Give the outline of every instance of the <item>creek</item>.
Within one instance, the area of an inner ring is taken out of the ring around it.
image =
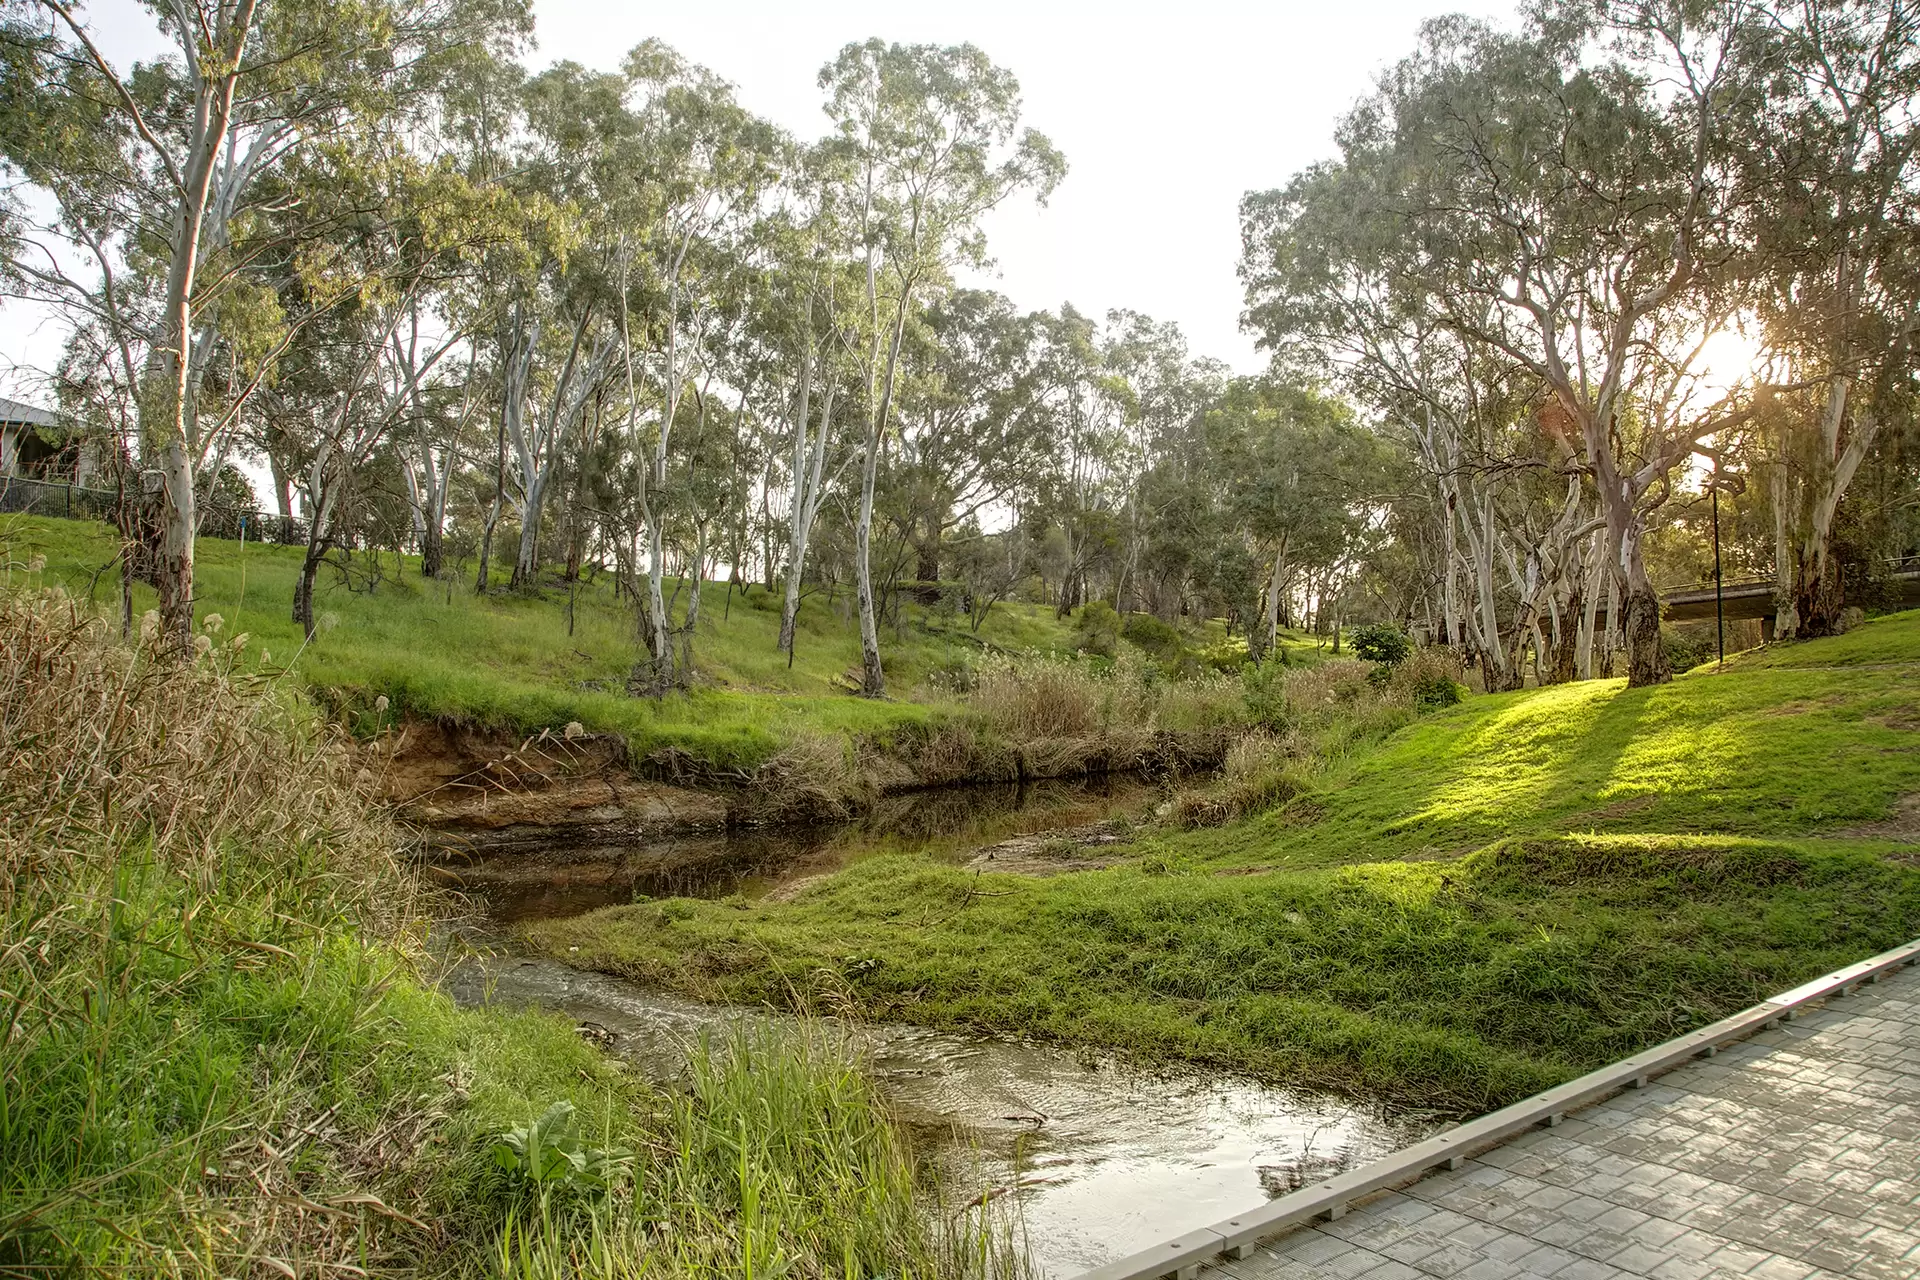
[[[992,1188],[1011,1198],[1036,1266],[1048,1276],[1069,1276],[1417,1141],[1440,1127],[1436,1116],[1272,1085],[1216,1071],[1157,1069],[1073,1048],[863,1022],[843,1029],[858,1043],[900,1117],[934,1147],[956,1198]],[[1072,832],[1077,839],[1146,816],[1164,793],[1140,779],[1109,778],[1011,788],[960,788],[901,797],[858,822],[825,827],[716,832],[671,837],[628,848],[590,846],[495,854],[458,870],[458,880],[485,902],[497,925],[570,915],[644,896],[757,896],[787,892],[801,882],[877,853],[917,848],[957,862],[1012,836]],[[683,1072],[687,1047],[700,1035],[739,1019],[775,1016],[673,999],[617,978],[515,953],[496,929],[476,935],[483,954],[458,966],[447,982],[457,1001],[545,1007],[594,1027],[595,1036],[652,1078],[671,1083]]]

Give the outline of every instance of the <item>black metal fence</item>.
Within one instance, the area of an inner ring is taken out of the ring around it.
[[[0,477],[0,513],[29,513],[53,517],[96,519],[115,524],[123,494],[119,492],[16,476]],[[269,542],[284,545],[303,545],[308,538],[307,521],[204,501],[199,510],[198,532],[199,536]]]

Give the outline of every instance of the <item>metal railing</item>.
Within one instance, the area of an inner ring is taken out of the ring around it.
[[[1082,1274],[1075,1280],[1158,1280],[1171,1275],[1187,1280],[1213,1258],[1244,1259],[1257,1242],[1313,1221],[1343,1217],[1352,1202],[1377,1192],[1411,1183],[1439,1168],[1457,1169],[1471,1153],[1491,1147],[1539,1125],[1556,1126],[1569,1112],[1630,1088],[1643,1087],[1651,1077],[1701,1057],[1712,1057],[1722,1046],[1793,1019],[1816,1001],[1849,994],[1862,983],[1876,983],[1893,970],[1920,962],[1919,939],[1773,997],[1745,1011],[1455,1128],[1384,1158],[1271,1201],[1251,1211],[1180,1236]]]
[[[0,513],[26,513],[67,518],[88,518],[114,522],[122,497],[119,492],[18,476],[0,476]],[[202,503],[198,515],[198,536],[268,542],[283,545],[302,545],[308,538],[307,521],[211,501]]]
[[[74,518],[94,518],[111,519],[119,501],[119,495],[113,491],[99,490],[62,482],[51,482],[16,476],[2,476],[0,480],[0,512],[27,513]]]

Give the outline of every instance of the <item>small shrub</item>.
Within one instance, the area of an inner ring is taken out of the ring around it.
[[[1111,659],[1116,657],[1120,632],[1119,616],[1112,606],[1103,600],[1088,602],[1077,614],[1073,635],[1075,646],[1082,653]]]
[[[1125,619],[1119,633],[1121,637],[1135,644],[1162,662],[1175,663],[1186,656],[1186,645],[1180,633],[1175,627],[1148,613],[1131,613]]]
[[[1683,672],[1717,658],[1717,638],[1712,628],[1705,626],[1682,627],[1662,628],[1662,639],[1670,663],[1674,671]]]
[[[1284,730],[1290,721],[1285,691],[1285,667],[1273,664],[1259,665],[1248,663],[1241,668],[1241,684],[1242,702],[1246,718],[1251,724],[1275,731]]]
[[[1394,668],[1390,685],[1396,695],[1402,697],[1417,711],[1431,711],[1458,704],[1470,691],[1461,681],[1462,671],[1458,658],[1448,649],[1426,648],[1418,651],[1408,660]]]
[[[498,1134],[490,1149],[496,1165],[543,1190],[558,1188],[604,1191],[622,1176],[632,1163],[632,1151],[616,1145],[602,1147],[590,1146],[576,1129],[574,1105],[560,1100],[530,1124]]]
[[[1382,623],[1359,626],[1349,631],[1349,641],[1354,652],[1359,658],[1391,668],[1407,660],[1413,652],[1412,640],[1396,626]]]

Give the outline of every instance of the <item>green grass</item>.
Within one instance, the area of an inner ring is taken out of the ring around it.
[[[1182,849],[1213,861],[1288,864],[1462,853],[1506,834],[1530,831],[1803,834],[1884,817],[1897,795],[1920,788],[1920,755],[1912,736],[1920,701],[1912,685],[1875,670],[1826,670],[1819,649],[1861,643],[1850,636],[1801,646],[1814,670],[1778,666],[1693,673],[1668,685],[1629,691],[1621,681],[1594,681],[1481,697],[1423,718],[1380,747],[1336,764],[1315,794],[1235,829],[1193,837]],[[1877,648],[1920,655],[1920,613],[1876,621],[1863,631],[1884,631]]]
[[[878,740],[945,715],[953,705],[937,680],[987,650],[1021,654],[1071,653],[1073,626],[1045,606],[1001,602],[975,637],[965,621],[907,605],[901,626],[883,631],[883,657],[894,698],[880,703],[851,696],[860,661],[858,633],[845,591],[832,603],[818,591],[802,602],[794,664],[776,649],[780,598],[758,587],[730,593],[725,584],[706,586],[695,650],[701,681],[693,691],[656,700],[626,696],[626,678],[641,655],[632,605],[613,600],[608,576],[579,589],[569,630],[566,589],[475,596],[470,581],[423,581],[415,557],[382,556],[388,578],[371,591],[348,589],[332,569],[322,569],[315,606],[320,632],[309,646],[289,614],[301,549],[209,539],[197,542],[196,613],[221,615],[229,633],[249,632],[255,661],[272,668],[287,664],[345,720],[371,728],[374,699],[387,696],[393,713],[528,734],[578,721],[588,730],[625,737],[637,759],[668,747],[721,769],[752,769],[805,733]],[[34,586],[60,586],[112,612],[118,605],[118,571],[95,575],[115,555],[115,538],[104,524],[48,518],[0,517],[0,562],[48,558],[40,574],[10,570],[12,580]],[[1196,646],[1226,644],[1218,623],[1193,631]],[[1306,661],[1320,654],[1312,641],[1289,635],[1290,650]],[[136,612],[153,606],[152,591],[136,587]]]
[[[1920,686],[1849,666],[1920,657],[1920,613],[1784,652],[1797,666],[1752,664],[1640,691],[1610,680],[1471,699],[1334,761],[1312,791],[1273,812],[1217,829],[1149,836],[1117,868],[1040,880],[969,874],[921,856],[876,859],[853,867],[790,903],[648,903],[530,927],[532,942],[588,965],[701,997],[776,1003],[852,1000],[868,1015],[983,1030],[1028,1033],[1472,1110],[1500,1104],[1731,1012],[1825,970],[1920,935],[1920,870],[1910,846],[1836,836],[1837,829],[1886,816],[1900,795],[1920,788]]]
[[[0,588],[0,1274],[205,1276],[338,1273],[446,1277],[728,1276],[779,1273],[968,1277],[1007,1259],[1003,1230],[947,1210],[856,1055],[816,1033],[749,1036],[699,1048],[685,1092],[648,1086],[547,1015],[458,1010],[433,985],[424,902],[398,861],[401,835],[352,788],[353,761],[339,735],[282,686],[254,679],[227,637],[187,664],[121,645],[68,600]],[[587,1144],[632,1153],[631,1169],[608,1189],[530,1180],[495,1157],[493,1140],[566,1102]]]

